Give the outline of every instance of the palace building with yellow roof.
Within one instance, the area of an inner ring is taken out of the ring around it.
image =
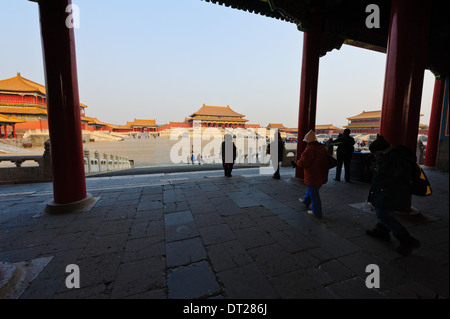
[[[245,115],[237,113],[228,106],[211,106],[203,104],[201,108],[196,112],[195,112],[188,117],[190,118],[186,118],[186,122],[192,124],[196,121],[200,122],[202,127],[230,128],[245,128],[245,124],[249,121],[243,118]]]
[[[42,85],[25,78],[19,73],[14,77],[3,80],[0,80],[0,115],[2,118],[0,125],[6,125],[7,134],[3,134],[3,137],[16,136],[16,132],[24,133],[28,130],[44,130],[48,129],[46,88]],[[80,103],[80,111],[83,118],[84,117],[86,105]]]
[[[48,130],[46,87],[42,85],[25,78],[18,74],[14,77],[0,81],[0,136],[4,138],[15,137],[17,133],[24,133],[29,130]],[[172,122],[168,124],[158,125],[155,119],[136,119],[123,125],[119,125],[106,123],[96,118],[86,116],[86,104],[80,104],[81,128],[86,131],[105,131],[123,133],[147,132],[152,134],[167,133],[176,128],[192,128],[197,124],[203,128],[218,128],[222,129],[231,128],[261,128],[260,124],[249,124],[244,115],[237,112],[229,106],[215,106],[203,104],[197,111],[186,117],[183,122]],[[346,118],[350,122],[343,128],[349,128],[353,134],[375,134],[379,132],[381,117],[381,110],[375,111],[364,111],[360,114]],[[298,133],[298,128],[288,128],[280,123],[269,123],[266,129],[277,129],[281,132],[283,137],[294,136]],[[342,129],[336,127],[332,124],[315,126],[316,134],[331,134],[340,132]],[[428,126],[420,124],[419,129],[419,134],[427,134]]]
[[[349,122],[347,126],[343,127],[351,130],[351,133],[366,134],[375,134],[379,133],[381,120],[381,110],[374,111],[364,111],[357,115],[346,118]],[[423,124],[419,124],[419,134],[428,134],[428,126]],[[423,114],[419,115],[423,117]]]

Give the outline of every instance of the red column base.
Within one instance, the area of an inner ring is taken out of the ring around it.
[[[44,209],[44,213],[51,214],[62,214],[82,212],[86,212],[90,210],[98,201],[101,197],[94,197],[90,194],[87,194],[86,198],[82,200],[76,202],[65,204],[57,204],[52,200],[48,202],[46,208]]]

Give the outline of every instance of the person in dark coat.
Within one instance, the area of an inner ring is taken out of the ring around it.
[[[334,151],[333,140],[331,137],[325,142],[325,145],[327,149],[328,154],[331,156],[333,156]]]
[[[421,246],[420,242],[411,236],[407,230],[395,217],[395,211],[404,211],[410,207],[411,191],[411,187],[414,176],[416,173],[416,157],[413,151],[403,145],[392,147],[382,136],[378,136],[377,139],[370,144],[369,149],[374,156],[374,166],[372,178],[372,184],[369,196],[369,200],[375,208],[378,221],[378,223],[374,229],[366,231],[368,235],[388,242],[391,240],[390,235],[390,231],[399,240],[400,244],[396,251],[403,255],[408,255],[415,249]]]
[[[316,138],[314,131],[310,130],[305,136],[304,141],[308,143],[300,158],[296,163],[298,167],[303,168],[304,172],[304,182],[307,186],[307,190],[305,198],[301,202],[308,208],[311,204],[311,210],[308,210],[308,214],[321,218],[322,216],[322,206],[319,193],[320,187],[328,181],[328,155],[326,149],[323,144],[319,143]]]
[[[270,146],[270,150],[278,149],[276,150],[278,150],[277,154],[271,153],[271,156],[272,163],[276,163],[276,170],[272,177],[275,179],[280,179],[280,172],[279,174],[280,167],[280,163],[283,159],[283,155],[285,147],[285,144],[283,140],[279,131],[277,131],[277,141],[272,142]]]
[[[349,129],[345,129],[343,135],[340,135],[337,139],[333,141],[333,145],[337,145],[337,158],[338,164],[336,167],[336,176],[333,180],[340,181],[341,172],[342,168],[342,164],[344,164],[345,174],[345,181],[350,183],[350,165],[354,150],[355,140],[350,135],[351,131]]]
[[[233,141],[233,138],[231,134],[225,134],[224,139],[221,146],[221,152],[222,162],[224,170],[224,175],[227,177],[232,177],[231,173],[237,156],[237,149]]]

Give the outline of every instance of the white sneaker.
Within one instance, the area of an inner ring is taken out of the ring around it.
[[[311,210],[307,210],[307,214],[315,217],[321,219],[322,217],[322,215],[318,215],[314,214],[315,213]]]
[[[302,198],[299,198],[298,200],[302,205],[302,207],[306,210],[308,210],[309,206],[306,206],[305,203],[304,203]]]

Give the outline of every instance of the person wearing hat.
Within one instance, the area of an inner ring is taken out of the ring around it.
[[[304,140],[307,144],[306,148],[299,159],[296,164],[299,168],[303,168],[304,172],[304,183],[308,186],[304,200],[298,199],[306,206],[308,214],[321,218],[322,216],[322,206],[319,193],[320,187],[328,181],[328,155],[326,149],[323,144],[319,143],[313,130],[311,130],[305,135]],[[311,210],[308,209],[311,205]]]
[[[421,246],[420,242],[409,234],[405,227],[395,218],[395,211],[404,211],[410,206],[411,190],[411,186],[416,166],[416,157],[414,152],[407,147],[401,145],[393,147],[385,140],[383,136],[378,136],[376,140],[369,145],[369,149],[375,158],[372,179],[372,184],[369,196],[369,200],[375,208],[378,222],[374,229],[365,231],[370,236],[390,243],[390,232],[399,240],[400,244],[396,250],[399,253],[405,256]]]

